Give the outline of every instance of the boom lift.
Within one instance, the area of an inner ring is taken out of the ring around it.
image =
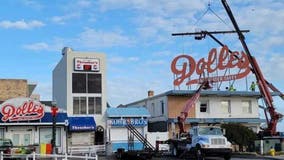
[[[183,109],[180,114],[181,115],[177,117],[179,129],[180,130],[180,134],[185,133],[186,133],[184,127],[184,123],[188,116],[188,113],[189,111],[193,106],[199,98],[200,97],[200,93],[202,89],[210,89],[211,87],[208,81],[204,81],[199,87],[196,91],[194,95],[188,100],[187,101]]]
[[[228,15],[231,20],[234,27],[238,35],[240,41],[243,47],[251,65],[252,72],[255,74],[257,82],[258,87],[263,98],[267,108],[270,115],[270,120],[267,115],[266,110],[264,110],[268,127],[263,131],[263,135],[266,136],[274,136],[278,135],[276,128],[278,122],[282,117],[283,119],[283,115],[275,111],[275,108],[273,104],[273,100],[270,92],[269,87],[274,91],[280,91],[276,88],[271,84],[266,81],[263,75],[255,58],[251,54],[249,50],[245,41],[245,37],[244,36],[239,28],[239,27],[228,4],[227,4],[226,0],[222,0],[222,3]],[[280,95],[283,100],[283,94],[280,92]]]

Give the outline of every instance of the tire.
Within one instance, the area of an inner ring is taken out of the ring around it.
[[[231,158],[231,154],[228,154],[224,156],[224,160],[230,160]]]
[[[205,160],[205,157],[204,152],[203,154],[200,146],[197,146],[195,153],[196,160]]]
[[[177,147],[174,146],[172,152],[172,154],[174,157],[178,157],[178,152]]]

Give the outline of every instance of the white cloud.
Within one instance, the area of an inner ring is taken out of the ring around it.
[[[86,47],[93,48],[111,47],[118,46],[130,46],[134,44],[136,42],[127,36],[122,34],[122,33],[114,31],[103,31],[92,29],[86,29],[85,31],[80,34],[77,40],[80,44]]]
[[[24,29],[29,29],[41,27],[45,25],[43,22],[36,20],[28,21],[28,22],[24,20],[16,21],[14,22],[6,20],[5,21],[1,21],[0,23],[0,27],[5,28],[9,28]]]
[[[61,16],[55,16],[51,18],[51,21],[58,24],[65,24],[66,22],[67,21],[78,18],[80,17],[80,13],[71,13]]]
[[[39,42],[37,43],[24,45],[23,48],[30,50],[38,51],[41,50],[46,50],[50,47],[49,46],[47,43],[43,42]]]
[[[22,3],[25,5],[38,10],[42,9],[44,6],[39,2],[41,1],[29,0],[22,0]]]
[[[67,46],[71,46],[70,44],[70,40],[66,39],[57,38],[53,38],[52,41],[52,43],[42,42],[37,42],[28,44],[24,44],[22,47],[25,49],[35,51],[35,52],[42,51],[53,51],[60,52],[63,47]]]
[[[39,82],[36,87],[33,93],[36,94],[40,94],[40,99],[43,100],[52,100],[52,84],[48,82]]]
[[[127,57],[123,56],[125,57],[119,56],[121,57],[116,56],[112,57],[114,56],[111,57],[107,60],[111,63],[121,63],[134,62],[139,61],[139,58],[137,57]]]
[[[82,8],[86,8],[91,7],[92,3],[91,1],[87,0],[81,0],[77,2],[76,6]]]

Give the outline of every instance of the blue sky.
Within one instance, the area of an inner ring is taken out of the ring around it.
[[[113,107],[147,97],[147,90],[154,90],[158,94],[173,89],[173,75],[170,69],[171,62],[174,57],[181,54],[188,54],[197,59],[207,56],[209,50],[214,47],[219,47],[210,37],[202,41],[195,41],[193,37],[172,37],[171,33],[182,32],[193,32],[198,29],[211,31],[222,30],[232,30],[233,28],[223,7],[220,0],[201,0],[195,1],[181,0],[177,1],[171,0],[99,0],[95,1],[87,0],[63,0],[57,1],[37,0],[1,0],[0,5],[0,37],[1,51],[0,78],[26,79],[30,82],[38,83],[35,93],[41,94],[41,100],[51,100],[52,94],[52,70],[61,58],[61,49],[66,46],[78,51],[92,51],[107,54],[107,78],[108,100]],[[248,46],[251,52],[256,58],[266,78],[284,92],[283,78],[284,60],[283,52],[284,48],[284,1],[278,0],[246,0],[227,0],[241,29],[247,29],[251,31],[245,34]],[[215,36],[234,50],[243,50],[236,34],[223,34]],[[279,112],[284,113],[283,100],[276,98],[275,105]],[[244,79],[236,82],[237,90],[244,90]],[[246,80],[251,81],[255,79],[251,73]],[[283,121],[279,129],[284,130]],[[210,10],[204,15],[208,7],[210,3]],[[182,89],[187,87],[181,85]]]

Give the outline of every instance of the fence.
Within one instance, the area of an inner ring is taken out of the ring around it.
[[[55,154],[38,154],[34,152],[31,154],[15,154],[17,155],[9,154],[3,154],[3,152],[1,152],[0,155],[0,160],[9,159],[20,159],[31,160],[46,159],[63,160],[73,159],[82,160],[98,160],[98,155],[93,156],[89,156],[87,153],[85,156],[81,156],[69,155],[67,153],[63,155]]]
[[[4,154],[2,151],[0,154],[0,160],[9,159],[20,159],[33,160],[46,158],[50,159],[59,160],[66,160],[70,159],[85,160],[98,160],[98,153],[104,153],[105,151],[105,145],[95,145],[93,146],[73,146],[68,148],[68,153],[70,153],[71,154],[64,153],[66,154],[39,154],[34,152],[31,154]]]
[[[71,155],[79,155],[77,154],[82,155],[83,153],[83,155],[87,154],[91,156],[92,155],[99,153],[105,152],[105,145],[94,145],[90,146],[72,146],[68,147],[68,153]]]

